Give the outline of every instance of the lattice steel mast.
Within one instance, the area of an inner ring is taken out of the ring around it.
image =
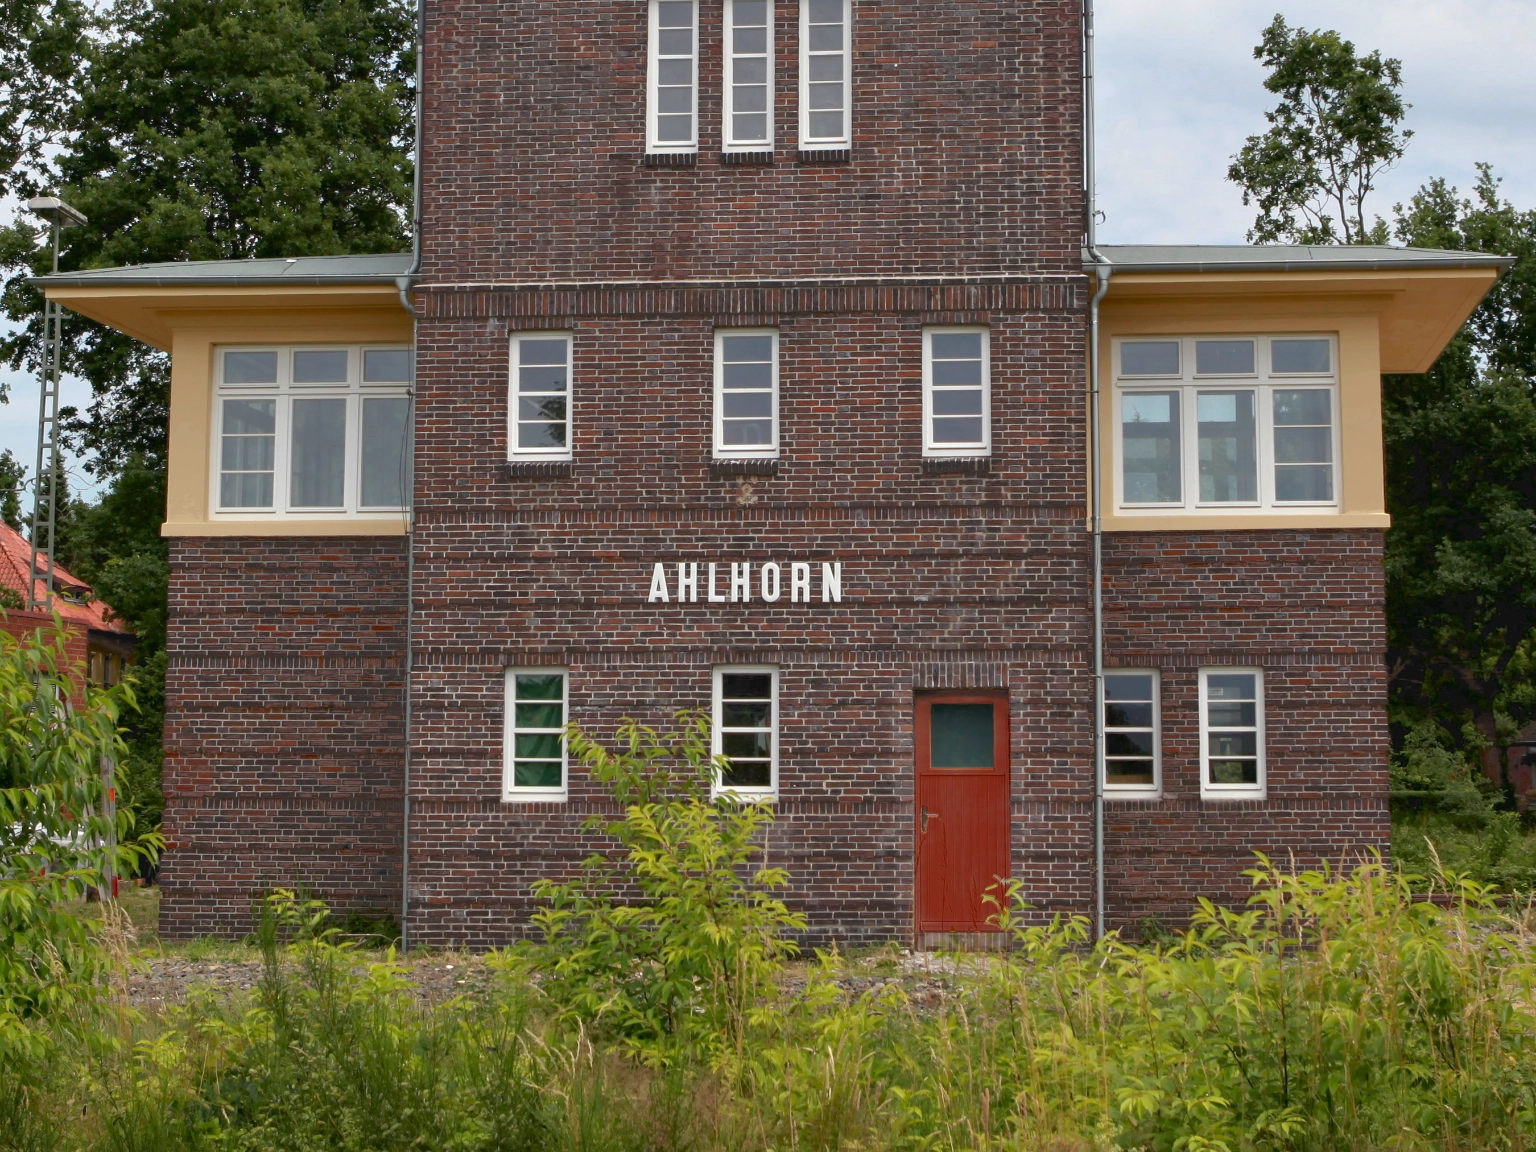
[[[40,378],[40,407],[34,487],[34,507],[31,522],[31,565],[27,593],[27,610],[51,611],[55,577],[57,495],[62,474],[61,449],[58,433],[59,393],[62,375],[62,307],[53,300],[46,300],[44,316],[44,342]],[[63,229],[84,225],[87,217],[56,197],[37,197],[28,201],[27,209],[49,222],[53,273],[59,271],[60,235]],[[40,554],[47,558],[41,595],[38,588]]]

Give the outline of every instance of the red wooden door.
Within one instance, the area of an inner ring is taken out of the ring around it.
[[[916,761],[916,919],[919,932],[972,932],[997,930],[986,921],[999,910],[981,898],[988,893],[1001,898],[999,879],[1009,876],[1009,725],[1006,693],[973,691],[925,694],[917,697],[915,725]]]

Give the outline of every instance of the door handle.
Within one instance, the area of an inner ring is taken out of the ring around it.
[[[921,822],[920,829],[923,834],[926,834],[928,827],[928,823],[931,818],[936,820],[940,818],[937,814],[931,814],[925,805],[921,809]]]

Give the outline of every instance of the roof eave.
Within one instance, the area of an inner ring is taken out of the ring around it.
[[[1220,261],[1132,262],[1104,261],[1115,273],[1169,273],[1190,274],[1275,272],[1280,273],[1311,272],[1464,270],[1469,269],[1504,270],[1516,263],[1513,257],[1479,255],[1461,259],[1413,260],[1396,259],[1388,260],[1375,259],[1340,261],[1298,260],[1270,261]],[[1101,265],[1085,258],[1082,265],[1086,273]]]
[[[193,287],[252,287],[293,286],[309,287],[354,285],[361,286],[393,286],[400,277],[394,275],[350,276],[294,276],[144,277],[76,276],[62,274],[28,277],[26,283],[37,287],[135,287],[158,288]]]

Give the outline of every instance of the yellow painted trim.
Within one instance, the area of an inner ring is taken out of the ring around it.
[[[1382,513],[1311,514],[1305,515],[1272,513],[1201,515],[1154,515],[1142,516],[1108,515],[1103,518],[1104,532],[1182,532],[1344,529],[1387,529],[1391,524],[1390,515]]]
[[[406,536],[409,530],[404,517],[392,520],[341,519],[335,520],[303,520],[280,518],[264,521],[243,520],[191,521],[169,521],[162,525],[161,535],[167,537],[235,537],[239,536],[298,537]]]

